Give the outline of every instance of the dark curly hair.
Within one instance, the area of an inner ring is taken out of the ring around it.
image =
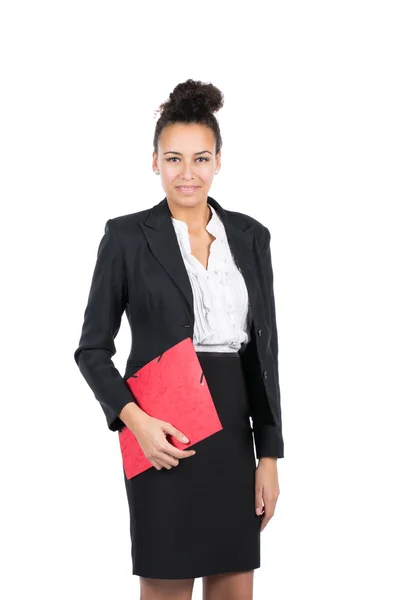
[[[222,140],[219,125],[217,120],[213,113],[222,108],[224,101],[222,92],[216,87],[210,83],[206,83],[189,79],[184,82],[177,85],[170,94],[168,100],[160,105],[159,109],[155,112],[162,112],[156,124],[155,132],[153,142],[154,152],[157,153],[158,143],[159,137],[163,128],[170,124],[179,123],[197,123],[210,127],[214,133],[216,144],[216,155],[222,147]]]

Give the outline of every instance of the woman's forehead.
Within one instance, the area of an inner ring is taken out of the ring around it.
[[[205,150],[212,152],[214,148],[215,142],[213,131],[208,127],[198,124],[186,124],[178,123],[166,126],[161,133],[159,140],[159,144],[164,152],[169,151],[184,153],[192,153],[201,152]]]

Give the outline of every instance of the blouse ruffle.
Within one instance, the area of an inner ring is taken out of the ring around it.
[[[234,300],[234,291],[232,287],[232,268],[237,268],[232,266],[233,261],[230,250],[222,223],[213,207],[209,205],[212,212],[212,216],[205,229],[215,237],[210,246],[210,252],[207,269],[192,255],[187,224],[183,221],[178,220],[171,217],[179,243],[185,264],[192,286],[195,286],[198,290],[204,310],[207,327],[194,327],[198,335],[197,343],[228,345],[239,350],[241,343],[248,340],[247,332],[238,328],[237,323],[239,317]],[[218,294],[221,294],[220,302],[216,301],[215,294],[213,294],[213,282],[218,279]],[[206,339],[201,339],[200,331],[209,328],[213,333],[210,338],[210,332],[206,332]],[[201,307],[198,307],[198,318],[203,321],[203,317],[200,313]]]

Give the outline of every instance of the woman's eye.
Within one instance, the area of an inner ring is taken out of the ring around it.
[[[178,157],[171,157],[166,160],[169,162],[174,161],[176,160],[174,159],[179,160]],[[206,161],[206,162],[210,160],[209,159],[205,157],[199,157],[195,160],[201,160],[199,159]]]

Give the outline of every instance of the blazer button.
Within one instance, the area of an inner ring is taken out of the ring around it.
[[[260,328],[257,333],[258,333],[258,336],[261,336],[262,331]]]
[[[267,375],[268,375],[267,371],[264,371],[263,375],[264,379],[267,379]]]

